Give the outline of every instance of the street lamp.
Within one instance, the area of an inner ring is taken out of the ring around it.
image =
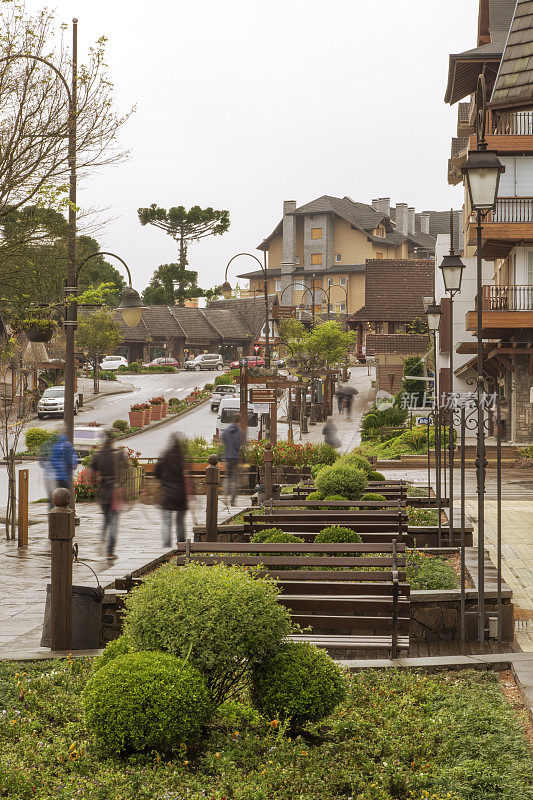
[[[128,276],[128,286],[123,289],[120,299],[120,303],[117,310],[121,311],[124,322],[127,326],[132,328],[138,325],[142,316],[142,311],[147,307],[141,299],[139,293],[132,286],[132,278],[130,270],[125,261],[119,256],[111,252],[103,251],[99,251],[89,255],[82,263],[76,272],[76,285],[80,273],[85,264],[91,259],[98,256],[106,256],[116,258],[124,267]]]
[[[345,293],[345,299],[346,312],[348,312],[348,294],[347,287],[340,284],[331,284],[323,291],[327,294],[328,298],[327,309],[327,314],[329,318],[331,304],[330,299],[331,289],[333,288],[337,289],[338,288],[342,289]]]
[[[429,306],[426,311],[429,332],[435,335],[438,331],[440,326],[440,322],[442,314],[442,310],[440,306],[434,302],[434,303]]]
[[[246,256],[254,259],[259,264],[264,276],[265,321],[265,359],[266,367],[270,368],[270,334],[269,327],[270,323],[269,314],[268,285],[268,273],[266,259],[266,248],[264,251],[264,265],[254,254],[248,253],[239,253],[233,256],[229,261],[226,267],[225,272],[224,281],[221,288],[221,293],[225,299],[230,299],[232,292],[232,287],[228,280],[228,269],[233,260],[242,256]]]
[[[445,288],[450,297],[449,332],[449,391],[451,401],[450,405],[449,438],[448,446],[449,452],[449,522],[450,546],[454,547],[454,453],[455,449],[454,434],[454,401],[453,397],[454,381],[454,371],[453,350],[454,346],[453,325],[453,297],[461,290],[462,276],[465,265],[461,258],[455,253],[453,243],[453,210],[450,210],[450,253],[444,257],[440,265]]]
[[[482,290],[482,219],[484,214],[496,206],[500,176],[506,170],[499,160],[496,152],[487,150],[487,143],[485,139],[486,111],[486,85],[484,75],[479,75],[476,96],[476,118],[477,150],[470,152],[462,171],[466,181],[472,210],[476,212],[477,218],[476,232],[477,260],[477,284],[476,295],[477,317],[477,437],[476,470],[478,507],[478,643],[484,644],[485,617],[484,548],[484,504],[486,468],[483,393],[484,384],[483,373],[483,346],[482,331],[483,327]]]

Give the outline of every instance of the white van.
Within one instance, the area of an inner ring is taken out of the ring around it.
[[[238,394],[237,396],[222,397],[219,405],[217,417],[215,438],[220,439],[224,430],[235,421],[236,416],[240,413],[240,398]],[[253,404],[248,404],[248,440],[258,439],[260,427],[260,421],[259,416],[255,410]]]
[[[73,443],[74,450],[81,453],[87,453],[91,452],[104,443],[106,436],[104,427],[84,426],[74,426]]]

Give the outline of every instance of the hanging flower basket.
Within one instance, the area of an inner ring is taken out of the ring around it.
[[[50,341],[53,335],[56,325],[55,321],[51,320],[30,319],[24,322],[23,329],[28,340],[32,342],[46,342]]]

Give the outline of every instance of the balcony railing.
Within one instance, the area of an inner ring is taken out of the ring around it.
[[[529,285],[485,285],[483,288],[483,311],[533,311],[533,286]]]
[[[489,223],[533,223],[533,197],[512,197],[510,198],[502,197],[497,199],[496,208],[488,213],[486,220]]]
[[[507,113],[498,115],[489,113],[489,117],[487,121],[488,132],[494,135],[510,136],[533,135],[533,111],[525,111],[523,112]]]

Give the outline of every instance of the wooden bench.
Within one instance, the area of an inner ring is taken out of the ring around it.
[[[177,546],[177,565],[194,562],[210,565],[219,564],[263,567],[266,574],[276,579],[280,588],[279,601],[289,609],[292,620],[306,630],[290,638],[295,641],[308,641],[331,652],[384,651],[393,658],[409,648],[409,586],[405,581],[405,545],[394,542],[379,544],[248,544],[227,542],[207,543],[186,542]]]
[[[370,481],[365,488],[365,493],[377,493],[382,495],[388,500],[398,500],[405,502],[407,495],[407,483],[403,481]],[[299,499],[305,499],[310,494],[316,491],[316,487],[313,485],[300,486],[296,485],[293,488],[293,496]],[[290,499],[291,495],[284,495],[283,498]]]

